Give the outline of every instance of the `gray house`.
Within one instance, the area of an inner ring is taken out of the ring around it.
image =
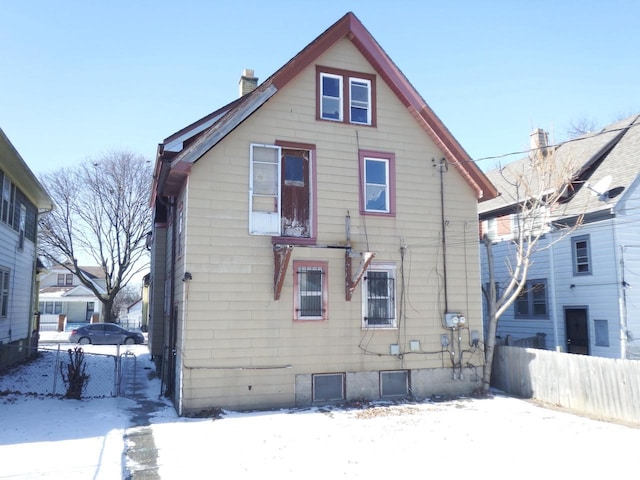
[[[640,272],[640,116],[636,115],[553,148],[546,145],[546,135],[541,131],[535,131],[536,148],[552,148],[559,166],[572,162],[572,180],[566,199],[553,216],[555,222],[572,224],[577,218],[583,218],[580,226],[560,239],[561,232],[548,225],[540,226],[548,230],[541,244],[549,246],[535,254],[526,287],[510,309],[500,319],[497,332],[498,337],[517,340],[536,336],[545,338],[543,347],[565,352],[615,358],[640,358],[640,288]],[[502,172],[495,170],[486,174],[503,194],[479,205],[481,230],[492,238],[498,288],[508,281],[507,261],[512,254],[513,222],[518,206],[511,200],[509,175],[525,167],[529,159],[524,159],[507,166]],[[485,249],[481,246],[483,285],[488,281]]]
[[[37,292],[36,283],[36,272],[38,264],[36,255],[37,224],[39,213],[53,209],[53,202],[45,190],[1,129],[0,130],[0,370],[27,357],[32,349],[26,348],[37,342],[35,309]]]

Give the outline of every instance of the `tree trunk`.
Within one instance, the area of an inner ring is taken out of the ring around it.
[[[101,300],[103,307],[103,322],[108,323],[112,323],[113,321],[112,315],[112,311],[114,300],[113,296],[109,294],[108,298],[102,297]]]
[[[494,265],[493,259],[492,242],[486,234],[483,239],[485,245],[487,257],[487,262],[489,278],[488,293],[486,297],[488,308],[488,321],[487,338],[485,338],[485,362],[483,376],[483,393],[488,393],[490,388],[492,367],[494,354],[498,319],[496,313],[496,291]]]

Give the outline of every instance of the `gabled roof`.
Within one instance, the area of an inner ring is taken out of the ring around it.
[[[584,215],[593,217],[612,214],[616,205],[624,199],[628,188],[640,173],[640,163],[638,159],[640,152],[640,115],[635,115],[607,126],[597,132],[589,133],[563,143],[556,147],[553,153],[558,169],[566,168],[571,171],[573,193],[562,207],[561,218]],[[508,181],[517,172],[526,172],[531,161],[527,157],[504,166],[502,173],[500,168],[487,172],[487,176],[499,190],[499,196],[481,204],[479,210],[481,219],[496,216],[507,213],[515,207],[518,200],[514,192],[514,185]],[[532,191],[537,191],[534,185]]]
[[[440,120],[355,15],[349,12],[308,45],[293,58],[253,91],[165,139],[158,149],[158,156],[154,174],[153,201],[156,196],[172,196],[178,193],[192,165],[308,66],[343,38],[348,38],[371,64],[381,78],[385,81],[423,129],[443,152],[449,162],[459,171],[481,200],[493,198],[497,193],[494,187]]]
[[[84,285],[76,285],[74,286],[51,286],[40,289],[39,294],[42,297],[50,298],[51,297],[72,297],[79,296],[83,297],[90,296],[95,296],[95,294],[91,291]]]
[[[106,276],[104,271],[102,267],[98,266],[78,266],[79,269],[84,273],[86,277],[92,280],[104,280]],[[74,267],[70,264],[66,267],[60,264],[53,264],[48,270],[49,272],[54,273],[62,272],[67,273],[74,273],[68,269],[72,268]]]

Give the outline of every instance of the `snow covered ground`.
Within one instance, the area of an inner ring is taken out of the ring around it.
[[[378,479],[391,478],[511,478],[528,479],[572,477],[599,478],[636,478],[639,472],[635,461],[640,440],[640,429],[598,421],[538,406],[526,401],[497,395],[489,399],[460,399],[454,401],[376,405],[357,409],[322,408],[243,413],[226,411],[219,419],[190,419],[177,417],[173,409],[165,401],[151,413],[150,428],[158,454],[154,461],[161,479],[209,478],[250,479],[272,476],[280,479],[319,478]],[[77,401],[42,396],[0,393],[0,479],[124,479],[126,469],[140,468],[123,454],[128,444],[124,437],[131,425],[132,411],[140,405],[140,399],[100,398]],[[12,383],[24,375],[42,375],[42,369],[28,366],[9,376],[0,376],[0,392],[12,389]],[[148,379],[143,396],[158,401],[160,389],[159,379]],[[146,345],[128,347],[137,355],[140,366],[147,368],[151,365]]]

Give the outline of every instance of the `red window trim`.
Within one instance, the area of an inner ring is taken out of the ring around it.
[[[310,162],[311,202],[311,233],[310,237],[292,237],[272,236],[272,243],[277,244],[308,245],[315,245],[317,242],[317,178],[316,145],[312,144],[282,140],[276,140],[273,144],[282,148],[305,150],[310,151]]]
[[[359,206],[361,215],[391,217],[395,217],[396,213],[396,189],[395,154],[390,152],[385,152],[369,150],[358,150],[359,164]],[[370,158],[383,159],[389,161],[389,174],[388,183],[389,193],[389,212],[375,212],[366,210],[365,199],[365,166],[364,162],[365,158]]]
[[[293,293],[294,297],[293,302],[293,320],[297,322],[311,322],[326,321],[328,318],[328,262],[324,261],[293,260]],[[298,314],[299,308],[299,294],[298,269],[301,267],[314,267],[322,269],[322,303],[323,309],[322,314],[322,318],[300,318]]]
[[[376,127],[377,123],[376,80],[376,76],[371,74],[327,67],[316,65],[316,120],[335,123],[341,123],[366,127]],[[350,121],[349,108],[349,78],[358,78],[368,80],[371,85],[371,124],[355,123]],[[332,120],[321,118],[321,73],[343,76],[342,89],[342,120]]]

